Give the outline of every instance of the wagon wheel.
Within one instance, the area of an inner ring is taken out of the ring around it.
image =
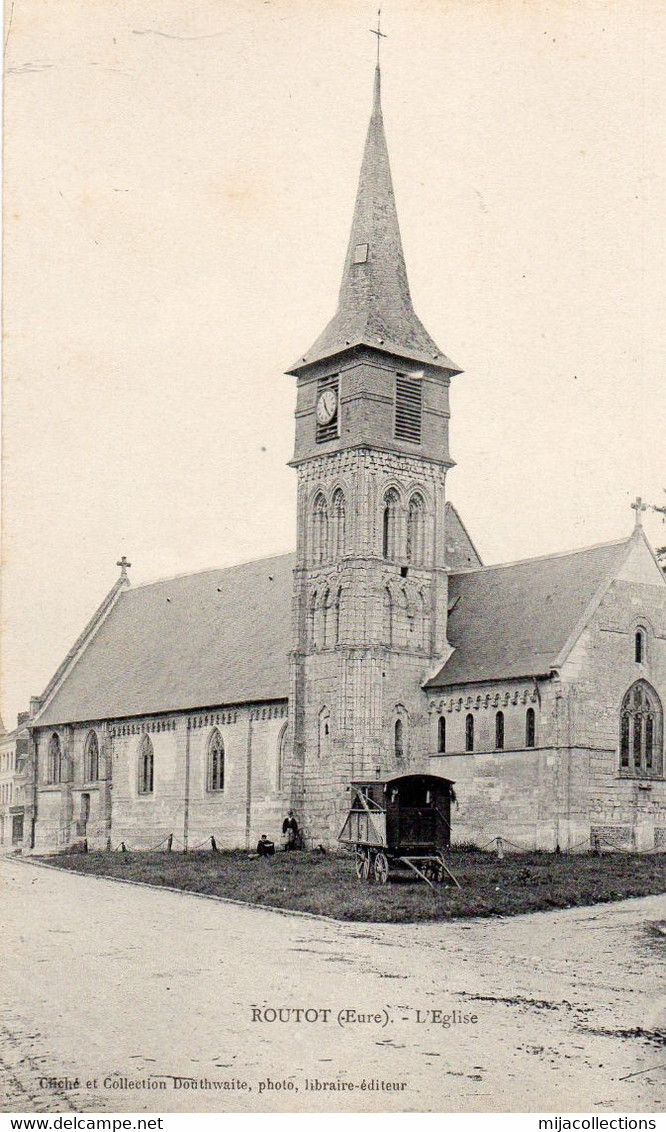
[[[386,855],[382,852],[378,852],[375,858],[374,865],[374,875],[375,879],[378,883],[383,885],[387,883],[389,876],[389,864]]]
[[[355,865],[357,878],[362,881],[367,880],[370,872],[370,862],[368,852],[359,848],[356,853],[356,860]]]

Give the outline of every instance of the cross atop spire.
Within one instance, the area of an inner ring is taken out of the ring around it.
[[[639,495],[631,505],[631,507],[635,512],[635,530],[638,530],[642,528],[642,513],[646,511],[648,508]]]
[[[371,33],[377,37],[377,66],[379,69],[380,63],[380,50],[381,38],[387,38],[386,34],[381,31],[381,8],[379,8],[377,15],[377,28],[369,29]]]

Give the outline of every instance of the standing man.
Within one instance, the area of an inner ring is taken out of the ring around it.
[[[293,810],[290,810],[287,817],[283,820],[282,832],[285,839],[285,850],[293,850],[298,848],[299,838],[299,829],[298,824],[294,816]]]

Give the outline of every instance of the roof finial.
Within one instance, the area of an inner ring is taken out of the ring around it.
[[[635,519],[635,530],[638,530],[642,528],[642,513],[648,509],[646,504],[645,504],[640,496],[638,496],[633,504],[631,504],[631,508],[636,512]]]
[[[378,9],[378,14],[377,29],[369,29],[377,38],[377,69],[380,65],[380,46],[381,38],[387,38],[386,34],[381,32],[381,8]]]
[[[127,559],[125,555],[122,555],[121,559],[115,564],[121,568],[121,580],[128,580],[127,570],[131,567],[131,563]]]

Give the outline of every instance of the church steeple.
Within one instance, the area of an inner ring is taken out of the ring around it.
[[[420,750],[407,733],[424,722],[422,679],[437,659],[450,654],[447,639],[446,475],[452,464],[448,443],[450,375],[460,371],[441,352],[419,320],[412,305],[396,209],[381,107],[380,70],[376,67],[373,102],[336,315],[306,356],[291,371],[297,378],[293,466],[298,476],[297,553],[294,581],[290,711],[294,771],[292,797],[312,826],[336,836],[348,804],[348,783],[386,767],[400,774]]]
[[[381,74],[377,63],[374,80],[373,106],[366,139],[350,236],[340,289],[338,309],[334,317],[312,347],[298,362],[291,372],[358,346],[371,347],[454,373],[461,372],[442,352],[430,336],[414,311],[410,293],[395,201],[381,105]]]

